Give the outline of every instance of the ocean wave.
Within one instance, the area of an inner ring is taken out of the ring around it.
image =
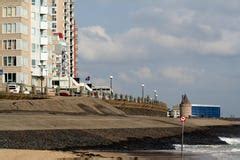
[[[219,139],[225,142],[230,145],[240,145],[240,138],[231,138],[223,137],[219,137]]]

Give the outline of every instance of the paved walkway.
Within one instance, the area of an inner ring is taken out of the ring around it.
[[[34,113],[35,114],[27,113],[23,113],[19,114],[15,113],[8,114],[0,114],[0,130],[35,130],[58,129],[99,129],[122,128],[157,128],[178,127],[181,125],[178,119],[174,119],[158,117],[134,116],[128,116],[124,117],[120,116],[83,116],[61,115],[57,115]],[[201,126],[221,125],[238,124],[240,125],[240,122],[233,122],[221,120],[208,120],[210,119],[204,120],[193,119],[187,121],[186,126],[196,127]]]

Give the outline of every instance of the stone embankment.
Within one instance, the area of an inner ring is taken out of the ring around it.
[[[166,117],[167,113],[167,104],[163,102],[159,102],[159,104],[143,103],[138,103],[123,101],[116,100],[114,101],[108,101],[108,103],[120,110],[121,110],[128,115],[138,115],[153,116],[157,116]]]
[[[62,150],[66,151],[81,150],[122,150],[120,151],[129,150],[165,150],[174,149],[173,144],[180,144],[181,140],[179,128],[129,128],[127,129],[103,129],[81,130],[39,130],[17,131],[0,131],[0,144],[1,148],[16,149],[25,149],[48,150]],[[240,133],[240,126],[218,126],[216,127],[207,127],[203,129],[198,130],[191,128],[187,128],[187,132],[185,135],[185,144],[197,145],[196,144],[210,145],[227,144],[221,141],[218,136],[230,137],[229,136],[239,137]]]

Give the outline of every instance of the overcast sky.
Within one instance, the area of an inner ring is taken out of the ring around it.
[[[153,96],[153,90],[157,89],[160,100],[167,102],[169,106],[180,103],[181,95],[186,93],[192,103],[209,104],[221,104],[223,117],[232,115],[240,117],[240,25],[240,0],[131,0],[76,0],[76,18],[79,25],[79,75],[83,79],[87,76],[91,76],[92,82],[98,85],[109,85],[109,76],[113,74],[113,87],[116,92],[137,96],[141,96],[141,84],[144,83],[146,94]]]

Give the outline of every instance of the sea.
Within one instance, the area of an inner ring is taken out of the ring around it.
[[[140,151],[128,152],[122,153],[124,152],[113,152],[115,153],[107,152],[98,152],[96,153],[103,156],[98,157],[92,156],[94,157],[89,157],[88,160],[240,160],[240,138],[235,138],[219,137],[222,141],[226,141],[227,145],[184,145],[184,150],[185,151],[181,152],[181,145],[178,144],[174,145],[176,149],[177,150],[170,151],[148,150]],[[78,160],[82,160],[81,158]]]
[[[216,160],[240,160],[240,138],[234,138],[222,137],[218,137],[223,141],[224,141],[229,145],[184,145],[184,153],[189,154],[195,154],[204,155],[204,158],[206,158]],[[181,150],[181,145],[175,145],[176,151],[180,152]],[[199,160],[203,160],[204,159],[199,159]]]

